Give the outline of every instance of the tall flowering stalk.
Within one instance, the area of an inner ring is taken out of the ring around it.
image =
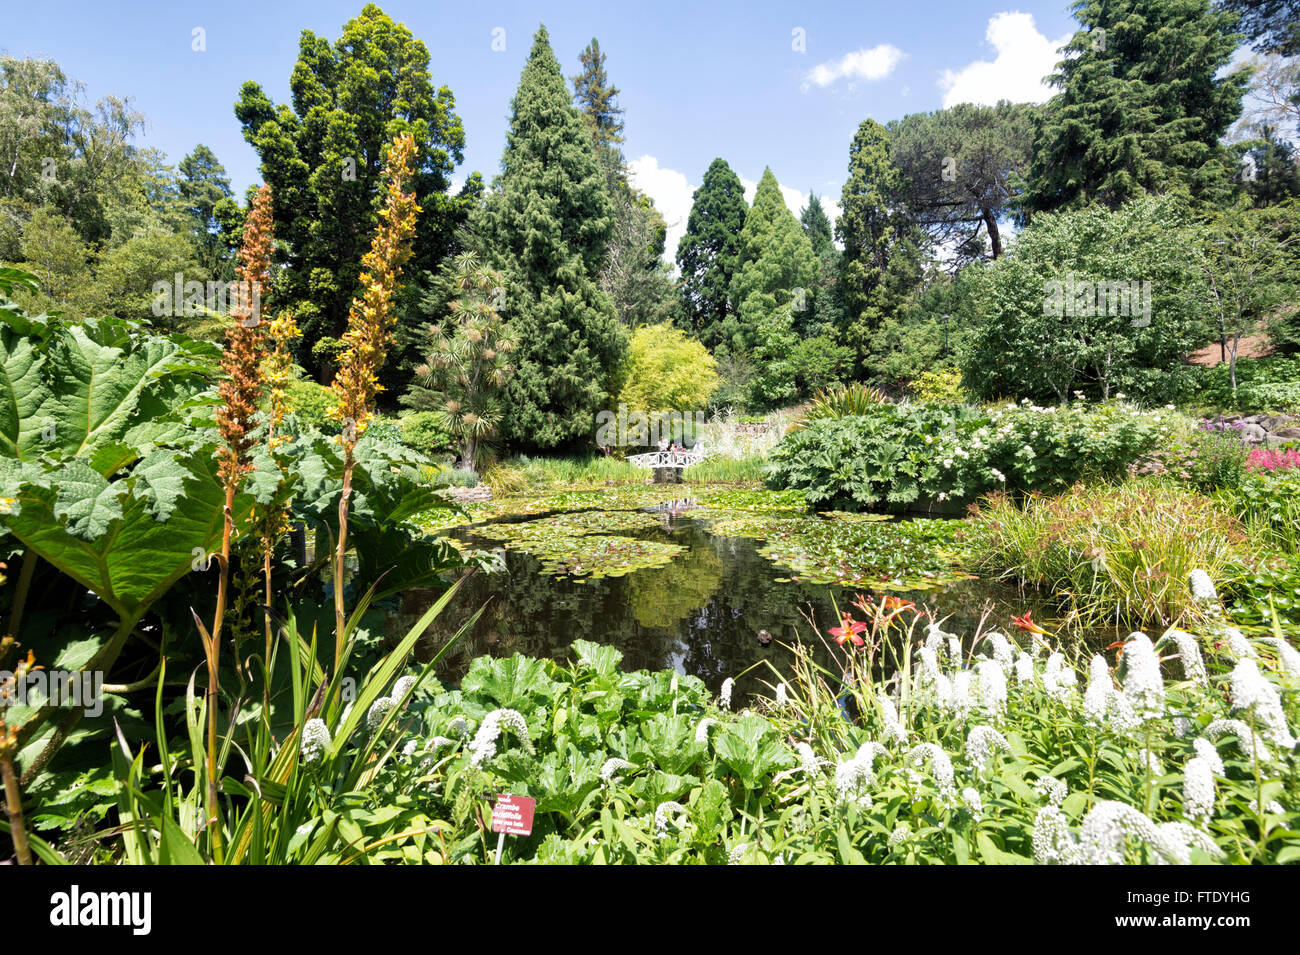
[[[334,415],[344,425],[340,438],[344,451],[343,487],[339,503],[339,531],[334,572],[334,594],[336,617],[335,670],[341,662],[345,624],[343,574],[351,484],[355,463],[355,445],[372,419],[379,385],[378,373],[384,364],[396,319],[392,305],[402,268],[411,255],[411,246],[419,210],[414,191],[406,191],[413,176],[416,145],[411,135],[398,136],[390,146],[385,173],[388,182],[387,193],[378,228],[370,249],[362,259],[362,297],[353,300],[338,371],[331,386],[338,400]]]
[[[263,388],[261,365],[265,333],[257,305],[269,277],[273,232],[270,186],[263,185],[256,194],[246,225],[236,273],[237,289],[221,364],[225,375],[218,388],[221,404],[216,416],[223,444],[218,453],[218,472],[225,491],[223,535],[219,563],[219,580],[216,608],[210,635],[199,628],[204,639],[209,679],[207,695],[207,733],[208,809],[215,854],[220,861],[221,827],[216,824],[218,669],[222,632],[228,599],[231,544],[234,531],[233,501],[250,467],[249,454],[255,444],[251,436]]]
[[[291,314],[284,314],[270,321],[266,327],[274,349],[264,364],[264,376],[269,389],[269,411],[267,423],[267,449],[284,474],[287,469],[285,463],[279,460],[276,451],[287,439],[277,432],[289,408],[286,387],[292,377],[291,371],[293,363],[290,347],[291,342],[302,335]],[[265,607],[270,608],[272,597],[272,567],[275,544],[288,527],[288,513],[286,507],[273,507],[260,519],[259,542],[261,549]],[[269,668],[272,646],[272,628],[269,610],[264,613],[265,665]]]

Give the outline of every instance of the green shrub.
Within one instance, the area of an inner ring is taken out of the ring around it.
[[[1188,470],[1191,482],[1204,492],[1235,488],[1240,485],[1245,474],[1249,450],[1238,431],[1230,428],[1224,429],[1207,426],[1195,432],[1192,443],[1194,454],[1189,461]]]
[[[918,400],[930,402],[959,402],[967,399],[968,395],[962,387],[962,375],[960,370],[954,367],[922,372],[909,384],[908,392]]]
[[[408,446],[422,453],[432,457],[454,449],[454,439],[450,432],[441,424],[438,412],[425,410],[405,413],[398,417],[403,442]]]
[[[811,421],[806,429],[789,434],[771,453],[767,471],[769,487],[802,490],[809,504],[820,510],[900,509],[929,502],[968,502],[990,489],[1058,491],[1085,477],[1121,476],[1129,463],[1148,450],[1168,431],[1158,412],[1145,412],[1118,401],[1092,405],[1080,403],[1048,409],[1023,403],[986,411],[962,404],[879,405],[867,415]]]
[[[296,380],[290,382],[286,388],[289,409],[296,419],[300,427],[313,429],[326,433],[333,433],[339,431],[339,424],[330,417],[330,413],[337,405],[337,401],[331,389],[308,380]]]
[[[1236,363],[1237,393],[1233,393],[1228,363],[1222,363],[1204,371],[1198,382],[1197,401],[1213,408],[1228,410],[1257,411],[1300,411],[1300,356],[1286,356],[1276,355],[1258,359],[1242,358]]]
[[[480,482],[478,474],[473,470],[458,468],[445,468],[435,473],[434,484],[441,487],[450,486],[470,488],[476,487]]]
[[[1300,554],[1300,470],[1265,472],[1248,472],[1229,490],[1219,495],[1219,500],[1242,522],[1253,541],[1267,548],[1291,555]]]

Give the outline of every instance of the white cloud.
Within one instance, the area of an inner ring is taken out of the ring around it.
[[[1057,50],[1070,39],[1070,33],[1052,41],[1038,32],[1032,15],[1019,12],[1002,12],[990,18],[986,32],[986,39],[996,52],[995,60],[977,60],[958,70],[945,70],[939,81],[940,88],[944,90],[943,108],[966,102],[993,106],[1000,98],[1016,102],[1044,102],[1055,92],[1043,79],[1053,72],[1061,57]]]
[[[885,43],[868,49],[864,48],[846,54],[838,60],[830,60],[819,64],[806,74],[802,87],[805,92],[813,85],[824,88],[843,78],[873,81],[883,79],[891,74],[906,54],[895,46]]]
[[[656,157],[644,155],[628,163],[631,184],[651,197],[667,225],[667,231],[664,253],[665,260],[671,262],[675,260],[678,243],[685,231],[696,187],[690,183],[684,174],[672,169],[661,167]]]

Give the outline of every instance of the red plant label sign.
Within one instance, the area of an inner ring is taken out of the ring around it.
[[[536,799],[524,796],[500,794],[492,812],[492,832],[516,835],[530,835],[532,829]]]

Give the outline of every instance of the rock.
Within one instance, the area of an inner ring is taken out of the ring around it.
[[[1267,416],[1261,419],[1259,423],[1266,431],[1273,432],[1294,422],[1300,422],[1300,417],[1289,415],[1278,415],[1274,416]]]
[[[1272,432],[1271,437],[1275,440],[1283,442],[1287,441],[1300,440],[1300,427],[1294,426],[1289,426],[1277,429]]]
[[[1268,433],[1260,425],[1252,423],[1247,423],[1241,430],[1241,435],[1244,442],[1255,444],[1261,444],[1265,442]]]
[[[766,629],[762,629],[758,632],[757,637],[759,644],[765,646],[770,645],[773,639],[772,635]]]

